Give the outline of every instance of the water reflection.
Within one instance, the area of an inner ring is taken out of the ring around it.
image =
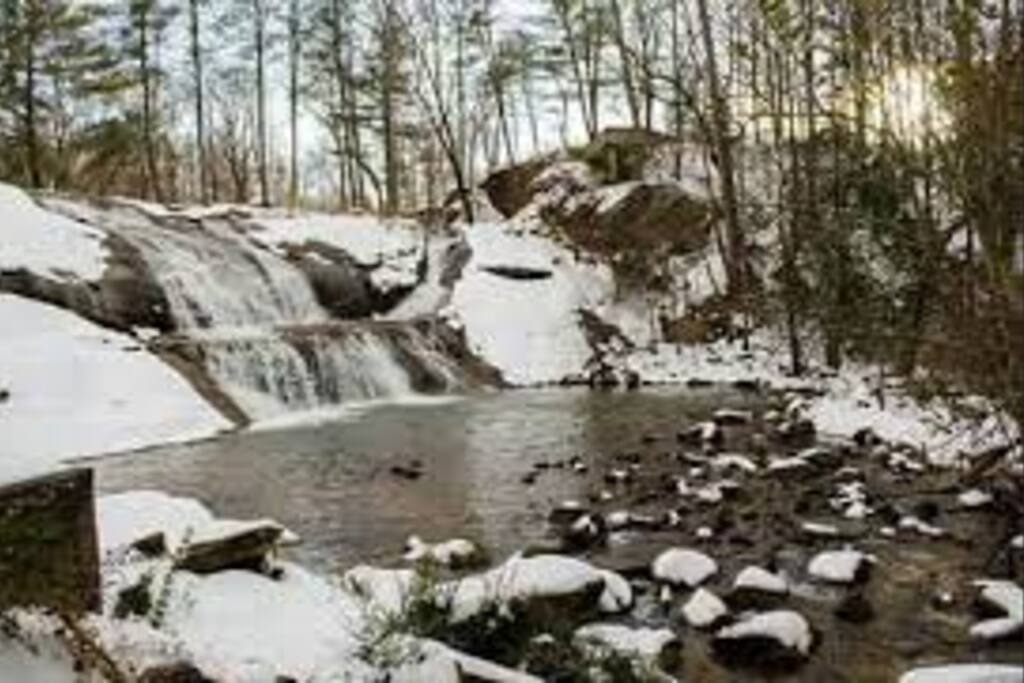
[[[577,454],[596,462],[614,453],[635,449],[645,434],[671,436],[687,423],[723,405],[742,406],[756,399],[718,389],[690,390],[675,388],[624,394],[562,389],[507,392],[440,404],[379,406],[350,419],[286,430],[242,433],[199,444],[166,447],[127,457],[111,457],[96,463],[99,487],[104,493],[137,488],[154,488],[203,500],[220,515],[240,518],[269,516],[279,520],[301,534],[306,542],[295,551],[299,560],[326,570],[364,561],[386,562],[397,557],[407,536],[414,533],[434,540],[461,534],[480,539],[500,557],[543,535],[543,517],[550,502],[586,494],[587,478],[565,474],[542,476],[534,486],[525,486],[520,480],[535,462],[561,460]],[[414,482],[394,476],[389,468],[416,459],[424,462],[424,477]],[[669,438],[662,445],[667,451],[673,444]]]

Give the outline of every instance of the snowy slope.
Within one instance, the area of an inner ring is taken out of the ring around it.
[[[0,404],[0,480],[22,475],[53,465],[65,458],[133,449],[161,443],[207,437],[231,425],[195,393],[186,381],[130,337],[104,330],[65,310],[7,294],[0,294],[0,388],[9,391],[9,398]]]
[[[106,251],[102,244],[103,232],[40,208],[22,189],[0,183],[0,271],[24,268],[45,276],[67,279],[96,280],[103,275]]]

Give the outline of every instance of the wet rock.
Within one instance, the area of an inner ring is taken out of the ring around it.
[[[130,544],[129,548],[148,558],[154,558],[162,556],[167,553],[167,546],[165,533],[158,531],[138,539],[134,541]]]
[[[851,623],[860,624],[866,623],[875,618],[875,611],[872,604],[862,592],[858,591],[845,596],[834,609],[834,613],[837,618]]]
[[[608,531],[603,517],[598,514],[586,514],[579,517],[565,528],[561,535],[563,546],[567,551],[576,552],[585,550],[596,544],[604,542]]]
[[[168,664],[150,667],[141,673],[137,679],[138,683],[217,683],[212,679],[207,677],[197,668],[191,664],[180,662],[178,663]]]
[[[684,585],[693,589],[718,572],[718,565],[714,560],[702,552],[687,548],[671,548],[660,554],[653,562],[651,566],[651,574],[654,579],[675,586]]]
[[[506,265],[491,265],[489,266],[481,266],[481,270],[483,270],[497,276],[514,280],[542,280],[551,278],[553,274],[551,270],[534,268],[522,266]]]
[[[793,669],[805,662],[809,655],[813,641],[813,635],[809,624],[805,618],[797,612],[786,610],[777,610],[753,615],[719,630],[712,642],[713,652],[718,659],[728,666],[748,668],[770,672]]]
[[[4,403],[10,400],[11,394],[9,390],[5,389],[0,389],[0,404]]]
[[[404,465],[398,464],[396,465],[392,465],[389,469],[390,473],[395,477],[409,481],[414,481],[420,479],[424,473],[421,467],[417,467],[409,465]]]

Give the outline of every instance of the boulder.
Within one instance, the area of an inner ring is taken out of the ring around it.
[[[200,574],[206,574],[235,569],[264,572],[268,560],[288,533],[281,525],[269,520],[259,520],[251,522],[217,521],[204,528],[179,551],[179,555],[174,568]]]
[[[863,582],[868,578],[873,558],[859,551],[851,549],[845,549],[834,551],[825,551],[812,558],[808,566],[808,573],[814,578],[825,582],[839,584],[849,584]]]
[[[137,683],[215,683],[214,679],[208,678],[197,668],[193,665],[185,662],[174,663],[149,667],[142,672],[137,679]]]

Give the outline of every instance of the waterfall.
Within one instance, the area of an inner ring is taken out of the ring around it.
[[[426,334],[408,323],[363,321],[335,321],[322,309],[304,273],[279,255],[247,238],[244,230],[227,217],[211,217],[199,221],[172,214],[159,216],[132,206],[98,207],[56,200],[52,207],[118,235],[137,248],[166,297],[177,331],[175,344],[186,344],[211,378],[251,419],[260,420],[295,411],[305,411],[343,403],[457,389],[461,384],[459,366]]]

